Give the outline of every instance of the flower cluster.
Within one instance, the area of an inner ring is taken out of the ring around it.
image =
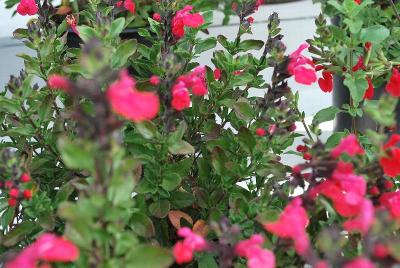
[[[182,10],[177,11],[175,15],[172,19],[172,32],[177,39],[184,37],[185,33],[185,26],[188,27],[193,28],[197,28],[204,24],[204,20],[203,16],[199,13],[190,13],[193,9],[193,7],[188,5],[189,6],[185,6]]]
[[[194,253],[197,252],[203,251],[207,248],[207,244],[203,237],[194,233],[192,230],[187,227],[184,227],[178,230],[178,235],[185,239],[176,243],[173,249],[173,253],[176,261],[179,264],[187,263],[192,261]]]

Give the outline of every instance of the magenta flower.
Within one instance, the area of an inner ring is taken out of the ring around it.
[[[204,18],[203,17],[200,13],[196,13],[192,14],[190,12],[193,8],[192,6],[188,5],[181,10],[177,11],[175,15],[172,20],[172,31],[175,37],[178,39],[182,38],[185,34],[185,30],[184,28],[185,26],[193,28],[197,28],[201,26],[204,22]]]
[[[362,155],[365,153],[364,149],[361,147],[359,143],[356,135],[352,134],[351,134],[341,140],[339,144],[334,148],[332,149],[331,154],[334,158],[340,157],[339,156],[343,153],[345,153],[349,155],[349,156],[353,156],[358,155],[356,154]]]
[[[369,260],[363,257],[359,257],[344,265],[343,268],[375,268],[375,265]]]
[[[350,231],[357,231],[363,234],[367,233],[373,223],[374,219],[374,207],[370,199],[364,199],[361,206],[359,215],[358,215],[354,218],[346,221],[343,226],[345,230]]]
[[[120,72],[119,80],[110,85],[107,91],[107,97],[109,101],[114,112],[124,117],[129,120],[136,122],[150,120],[156,117],[159,111],[159,98],[155,93],[151,92],[144,92],[138,91],[135,87],[135,80],[129,76],[127,71],[124,70]]]
[[[21,0],[17,7],[17,13],[18,13],[23,16],[28,15],[32,16],[33,15],[37,14],[38,10],[38,7],[35,1],[36,0]]]
[[[295,81],[301,84],[310,85],[317,81],[317,75],[315,70],[315,66],[311,58],[308,58],[302,55],[301,56],[302,51],[308,48],[310,46],[306,43],[300,45],[298,49],[289,56],[290,61],[287,68],[289,74],[294,75]]]
[[[271,251],[261,248],[264,242],[264,238],[259,234],[255,234],[250,237],[250,239],[241,241],[235,246],[235,251],[238,256],[243,257],[247,259],[247,266],[250,268],[275,268],[275,255]]]
[[[193,257],[194,252],[204,251],[207,247],[207,244],[203,237],[194,233],[191,229],[187,227],[183,227],[178,230],[178,235],[185,239],[176,243],[173,249],[173,253],[176,261],[179,264],[187,263],[191,261]]]
[[[32,244],[26,248],[14,259],[6,264],[6,268],[36,268],[39,262],[45,262],[49,263],[54,262],[71,262],[76,261],[79,257],[79,251],[77,247],[71,242],[61,237],[49,233],[45,233],[40,236],[37,241]]]
[[[299,255],[305,254],[309,247],[310,243],[308,236],[306,232],[306,228],[309,222],[306,210],[302,206],[302,200],[298,197],[290,202],[286,207],[276,222],[264,224],[264,228],[268,231],[282,238],[289,239],[293,240],[296,251]]]

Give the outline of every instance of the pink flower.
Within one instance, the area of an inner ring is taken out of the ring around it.
[[[310,242],[307,234],[305,230],[309,222],[306,210],[302,206],[302,201],[299,197],[295,197],[286,207],[276,222],[264,224],[264,228],[268,231],[282,238],[288,239],[292,239],[297,253],[301,255],[306,253],[310,245]]]
[[[194,69],[191,73],[181,76],[178,78],[178,82],[180,81],[184,82],[186,87],[191,89],[192,93],[195,95],[199,96],[203,96],[207,94],[208,92],[207,85],[205,77],[206,70],[204,66],[199,66]]]
[[[218,68],[216,68],[213,73],[214,73],[214,76],[215,80],[219,80],[221,77],[221,70]]]
[[[180,241],[176,243],[173,248],[173,254],[175,258],[175,260],[178,264],[182,264],[191,262],[193,258],[193,252],[190,248],[186,246],[184,242]]]
[[[150,81],[149,79],[150,84],[155,86],[159,85],[160,81],[160,78],[158,76],[154,75],[152,77],[151,75]]]
[[[154,20],[160,22],[161,20],[161,15],[158,13],[154,13],[152,17],[153,19]]]
[[[76,261],[79,256],[79,251],[77,247],[71,242],[61,237],[59,237],[53,234],[45,233],[40,236],[37,241],[32,244],[23,250],[15,259],[10,262],[6,263],[6,268],[35,268],[37,264],[41,261],[48,262],[69,262]]]
[[[302,55],[301,54],[303,50],[310,46],[306,43],[300,45],[298,49],[289,56],[290,61],[287,68],[288,72],[295,77],[296,82],[301,84],[310,85],[317,81],[317,77],[314,64],[311,58],[308,58]]]
[[[178,230],[178,235],[185,239],[176,243],[173,249],[173,253],[176,261],[179,264],[187,263],[191,261],[193,257],[194,252],[204,251],[207,247],[207,244],[203,237],[196,234],[190,229],[187,227],[183,227]]]
[[[135,12],[135,3],[131,0],[123,0],[125,1],[120,1],[116,3],[117,7],[120,7],[125,6],[123,7],[131,13],[134,14]]]
[[[322,194],[331,200],[336,211],[343,217],[350,217],[357,216],[360,212],[366,192],[367,186],[366,182],[364,178],[353,173],[353,167],[351,163],[339,162],[331,178],[321,183],[313,189],[313,193],[318,193]]]
[[[172,89],[172,98],[171,105],[175,110],[180,111],[184,110],[186,108],[190,107],[191,99],[190,101],[189,91],[183,82],[177,82]]]
[[[363,148],[361,147],[359,143],[356,135],[352,134],[351,134],[341,140],[339,144],[334,148],[332,149],[331,154],[334,158],[335,158],[339,157],[342,153],[346,153],[350,156],[354,156],[358,154],[362,155],[365,153]]]
[[[119,80],[110,85],[107,92],[107,97],[109,101],[114,112],[126,118],[135,122],[138,122],[146,120],[150,120],[156,117],[159,111],[159,101],[158,97],[155,93],[149,92],[142,92],[138,91],[135,87],[135,80],[129,76],[127,71],[123,69],[120,73]]]
[[[386,258],[389,254],[390,256],[390,251],[388,247],[383,244],[379,243],[378,243],[376,244],[375,244],[373,252],[374,252],[374,256],[378,258]]]
[[[35,1],[36,0],[21,0],[17,7],[17,13],[18,13],[23,16],[28,15],[32,16],[33,15],[37,14],[38,10],[38,7]]]
[[[193,28],[197,28],[201,26],[204,22],[204,18],[203,17],[200,13],[196,13],[192,14],[189,12],[194,8],[191,6],[187,5],[181,10],[177,11],[175,15],[172,19],[172,31],[175,37],[178,39],[182,38],[185,34],[185,30],[184,28],[185,26]]]
[[[72,15],[67,15],[66,18],[67,25],[69,25],[73,31],[73,32],[79,36],[79,33],[77,27],[77,23],[76,18]]]
[[[387,156],[381,157],[380,160],[380,164],[383,169],[384,173],[388,176],[393,177],[400,175],[400,148],[393,148],[400,140],[400,135],[396,134],[395,134],[390,137],[390,138],[388,142],[383,146],[383,150],[387,150]]]
[[[247,264],[249,268],[275,268],[275,256],[271,251],[263,249],[262,246],[264,242],[264,238],[259,234],[251,235],[251,238],[247,240],[241,241],[235,246],[235,251],[238,256],[243,257],[248,259]]]
[[[367,233],[374,220],[374,207],[370,199],[364,199],[361,206],[359,215],[358,215],[354,218],[346,221],[343,226],[345,230],[350,231],[357,231],[363,234]]]
[[[386,89],[389,93],[390,94],[395,97],[400,97],[400,74],[397,68],[395,68],[392,70],[392,74],[389,81],[386,86]]]
[[[70,84],[69,80],[63,76],[57,74],[53,74],[48,77],[48,87],[51,89],[61,89],[67,92],[69,91],[71,87]]]
[[[344,265],[343,268],[375,268],[375,265],[369,260],[363,257],[359,257]]]
[[[382,205],[389,211],[392,217],[396,219],[400,219],[400,191],[395,191],[397,192],[389,192],[383,193],[379,200]]]

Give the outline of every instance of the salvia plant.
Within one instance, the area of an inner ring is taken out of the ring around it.
[[[151,268],[178,267],[240,267],[261,268],[284,267],[342,267],[349,268],[396,267],[400,261],[400,194],[397,177],[400,173],[400,137],[396,132],[395,110],[400,92],[400,75],[398,69],[398,25],[396,4],[376,5],[373,1],[331,0],[322,5],[332,10],[316,18],[317,30],[314,39],[300,44],[297,50],[287,53],[277,13],[269,14],[263,40],[252,40],[252,15],[263,1],[247,0],[222,2],[161,0],[157,1],[67,1],[56,7],[49,0],[8,1],[9,8],[16,4],[16,14],[33,16],[25,29],[15,29],[14,37],[23,41],[33,53],[17,55],[24,60],[24,67],[19,74],[12,75],[0,95],[1,147],[0,156],[1,262],[6,268],[63,267],[136,267]],[[298,107],[299,95],[287,85],[289,78],[306,85],[317,83],[324,92],[332,92],[334,75],[342,79],[351,97],[348,104],[341,107],[327,107],[316,114],[310,124]],[[334,119],[338,113],[349,114],[354,120],[367,114],[377,123],[377,129],[359,130],[355,123],[351,129],[334,133],[326,140],[321,138],[320,124]],[[208,36],[207,27],[212,24],[214,9],[228,9],[227,15],[236,15],[240,23],[235,39]],[[200,66],[197,60],[212,49],[211,66]],[[284,160],[286,155],[296,155],[299,164],[291,167]],[[339,18],[337,24],[329,24],[327,16]],[[382,88],[378,98],[373,99],[375,87]],[[313,57],[303,54],[308,48]],[[299,125],[305,132],[295,131]]]

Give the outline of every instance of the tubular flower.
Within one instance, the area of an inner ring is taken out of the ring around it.
[[[320,89],[324,92],[332,92],[333,88],[333,78],[332,73],[327,71],[323,71],[322,74],[322,78],[320,78],[319,77],[318,82]]]
[[[190,107],[191,99],[190,101],[189,91],[183,82],[179,82],[173,86],[172,91],[172,99],[171,104],[174,109],[178,111],[182,111],[186,108]]]
[[[400,148],[396,147],[394,147],[400,140],[400,135],[396,134],[392,135],[388,142],[383,146],[383,150],[385,150],[387,154],[387,156],[381,157],[379,161],[381,166],[383,170],[386,175],[391,177],[395,177],[400,174]]]
[[[201,26],[204,22],[204,18],[203,17],[200,13],[196,13],[192,14],[190,12],[193,8],[192,6],[188,5],[181,10],[177,11],[175,15],[172,19],[172,33],[174,34],[175,38],[179,39],[183,37],[185,34],[185,30],[184,28],[185,26],[193,28],[197,28]]]
[[[275,268],[275,256],[271,251],[263,249],[262,246],[264,242],[264,238],[260,235],[256,234],[251,236],[251,238],[247,240],[241,241],[235,246],[235,251],[238,256],[243,257],[247,259],[247,266],[250,268]]]
[[[287,68],[289,74],[294,75],[295,81],[301,84],[310,85],[317,81],[317,77],[314,64],[311,58],[308,58],[302,55],[301,56],[302,51],[308,48],[310,46],[306,43],[300,45],[298,49],[292,53],[289,57],[290,61]]]
[[[158,96],[154,93],[150,92],[144,92],[138,91],[135,87],[135,80],[129,76],[127,71],[124,70],[120,72],[119,80],[110,85],[107,91],[107,97],[114,112],[124,117],[129,120],[136,122],[150,120],[156,117],[159,111],[159,100]]]
[[[28,15],[32,16],[33,15],[37,14],[38,10],[38,7],[35,1],[36,0],[21,0],[18,5],[17,8],[17,13],[18,13],[23,16]]]
[[[36,268],[39,262],[69,262],[76,261],[79,256],[79,251],[77,247],[71,242],[61,237],[49,233],[45,233],[40,236],[37,241],[32,244],[26,248],[14,259],[6,264],[6,268]]]
[[[366,99],[370,100],[373,99],[374,95],[374,86],[373,86],[371,78],[367,78],[368,86],[368,87],[365,93],[363,98]]]
[[[352,134],[351,134],[341,140],[339,144],[331,151],[331,155],[335,158],[339,157],[342,153],[346,153],[350,156],[354,156],[358,154],[363,155],[365,152],[363,148],[361,147],[359,143],[356,135]]]
[[[392,71],[392,74],[388,83],[386,86],[386,91],[387,89],[388,93],[395,97],[400,97],[400,74],[398,70],[399,69],[394,68]]]
[[[288,239],[292,239],[297,253],[301,255],[306,253],[310,245],[310,242],[307,234],[305,230],[309,222],[306,210],[302,206],[302,200],[297,197],[290,202],[286,207],[276,222],[264,224],[264,228],[268,231],[282,238]]]
[[[193,257],[194,252],[204,251],[207,247],[207,244],[203,237],[196,234],[190,229],[187,227],[183,227],[178,230],[178,235],[185,239],[176,243],[173,249],[173,253],[176,261],[179,264],[187,263],[191,261]]]
[[[184,75],[183,75],[178,78],[178,82],[184,82],[185,86],[188,88],[190,88],[193,94],[199,96],[203,96],[207,94],[208,92],[207,85],[205,77],[206,70],[204,66],[199,66],[194,69],[191,73]]]
[[[344,223],[344,229],[348,231],[357,231],[363,234],[367,233],[371,226],[374,220],[374,207],[370,199],[365,199],[362,203],[359,215],[352,219],[348,220]]]
[[[353,167],[351,163],[339,162],[335,170],[332,175],[328,180],[324,181],[314,188],[312,192],[315,194],[322,194],[331,200],[336,211],[343,217],[353,217],[359,215],[364,199],[366,193],[367,185],[364,178],[353,173]]]

